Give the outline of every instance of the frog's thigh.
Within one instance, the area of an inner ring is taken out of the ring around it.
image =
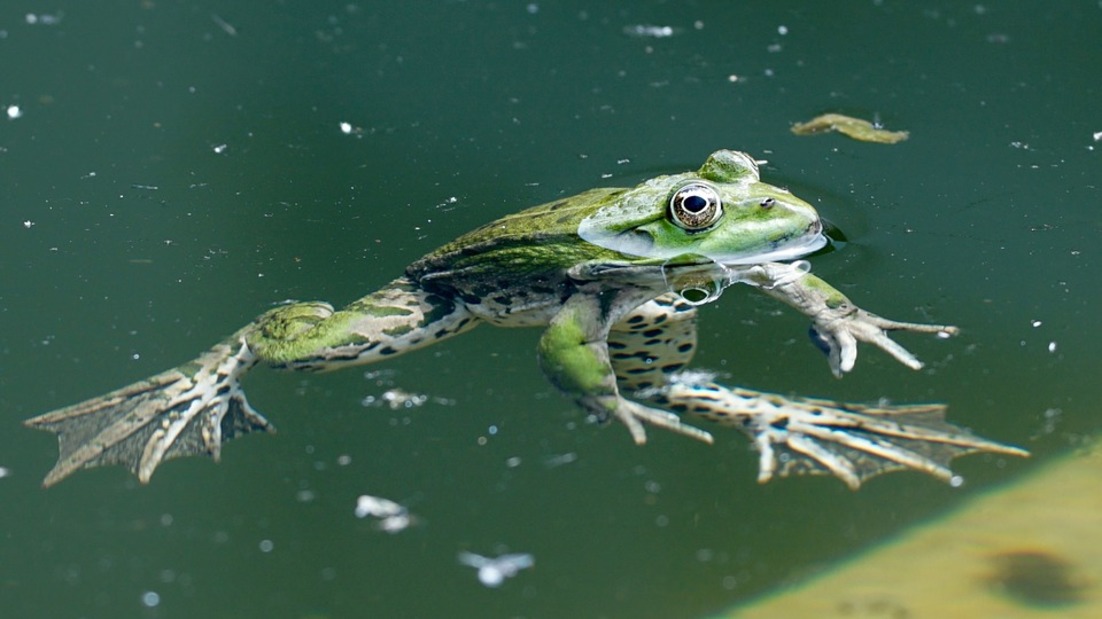
[[[679,295],[667,293],[636,308],[613,327],[608,338],[608,347],[611,364],[617,377],[619,388],[625,392],[661,386],[666,383],[666,376],[683,368],[691,359],[696,349],[696,308],[682,299]]]
[[[424,291],[405,278],[399,278],[386,287],[362,298],[335,313],[328,305],[320,303],[298,303],[278,308],[259,318],[256,327],[247,337],[248,344],[260,358],[274,365],[300,370],[331,370],[344,366],[370,363],[430,345],[474,327],[479,322],[462,303]]]

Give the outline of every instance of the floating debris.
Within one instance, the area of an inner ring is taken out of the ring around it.
[[[27,13],[24,18],[26,23],[29,25],[41,25],[52,26],[57,25],[62,21],[63,13],[59,12],[56,14],[39,14]]]
[[[385,390],[380,396],[370,395],[366,396],[361,400],[361,404],[366,407],[387,407],[392,410],[398,410],[416,408],[430,402],[445,405],[454,405],[455,401],[447,398],[431,396],[407,391],[398,387]]]
[[[465,551],[459,553],[458,559],[461,564],[476,568],[478,572],[478,579],[484,586],[493,588],[502,585],[505,579],[513,577],[522,569],[531,568],[534,564],[534,558],[531,554],[522,553],[506,554],[491,558]]]
[[[887,131],[880,126],[865,120],[834,113],[829,113],[818,116],[807,122],[794,125],[790,130],[797,135],[810,135],[832,131],[836,131],[856,140],[875,143],[892,144],[908,139],[910,133],[906,131]]]
[[[6,114],[9,120],[14,120],[22,117],[23,113],[22,109],[18,105],[9,105],[6,109]]]
[[[400,388],[393,388],[384,392],[378,397],[371,395],[366,396],[362,401],[363,406],[372,406],[379,407],[384,406],[388,407],[392,410],[406,409],[420,407],[429,400],[427,395],[408,392]]]
[[[365,518],[370,516],[378,519],[377,526],[380,530],[390,533],[397,533],[407,528],[414,523],[414,518],[406,507],[388,499],[369,495],[362,495],[357,498],[357,502],[354,512],[357,518]]]
[[[627,25],[623,29],[624,34],[634,37],[645,38],[665,38],[670,37],[678,33],[678,30],[670,26],[661,26],[645,24]]]

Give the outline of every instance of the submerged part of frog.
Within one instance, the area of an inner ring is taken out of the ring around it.
[[[144,484],[166,459],[193,454],[219,455],[223,442],[248,432],[273,430],[269,422],[248,404],[239,381],[257,363],[298,370],[326,370],[375,362],[436,343],[485,323],[505,327],[539,326],[545,329],[538,346],[538,362],[551,382],[597,420],[619,419],[637,443],[646,442],[645,425],[658,426],[710,443],[711,434],[683,422],[682,415],[693,415],[733,426],[749,435],[760,454],[759,480],[795,473],[832,473],[854,489],[872,475],[895,469],[916,469],[948,481],[951,458],[976,451],[1025,456],[1022,450],[979,438],[944,421],[944,407],[936,405],[868,407],[820,400],[793,398],[724,386],[705,374],[683,370],[695,351],[697,306],[715,299],[728,285],[748,284],[808,315],[833,372],[840,376],[854,367],[858,340],[875,345],[909,367],[919,369],[922,363],[886,334],[895,330],[952,335],[955,327],[889,321],[862,310],[795,260],[825,245],[820,218],[812,207],[783,189],[761,182],[756,161],[744,153],[723,150],[712,154],[698,171],[655,178],[629,189],[595,189],[499,219],[465,235],[414,262],[393,282],[337,311],[324,302],[291,303],[269,311],[189,363],[111,393],[28,420],[26,425],[58,433],[61,456],[43,483],[49,486],[81,468],[110,464],[126,465]]]

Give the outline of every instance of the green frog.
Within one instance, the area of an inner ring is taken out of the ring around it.
[[[869,406],[778,395],[723,385],[710,373],[686,369],[696,347],[697,307],[716,299],[728,286],[745,283],[809,316],[814,337],[838,377],[854,368],[858,341],[874,345],[914,370],[923,364],[887,335],[894,330],[952,336],[956,327],[892,321],[863,310],[809,270],[805,257],[828,244],[817,210],[785,189],[761,181],[758,162],[746,153],[720,149],[696,171],[656,177],[631,188],[599,188],[509,215],[464,235],[412,263],[398,279],[337,311],[325,302],[294,302],[272,309],[188,363],[110,393],[30,419],[25,424],[59,435],[60,458],[43,482],[48,487],[82,468],[111,464],[125,465],[145,484],[164,460],[199,453],[218,458],[223,442],[247,433],[273,430],[271,423],[248,404],[240,381],[258,363],[298,371],[324,371],[382,361],[456,336],[484,323],[501,327],[542,327],[537,361],[550,382],[597,422],[619,421],[637,445],[646,442],[648,425],[711,444],[713,435],[686,422],[697,416],[747,433],[759,454],[759,481],[792,474],[832,474],[854,489],[874,474],[912,468],[952,482],[951,458],[978,451],[1025,456],[1024,450],[980,438],[945,421],[943,405]]]

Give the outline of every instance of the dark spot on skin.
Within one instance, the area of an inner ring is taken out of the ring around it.
[[[694,346],[692,343],[683,343],[676,348],[679,353],[687,353],[693,350]]]
[[[768,424],[773,428],[780,430],[785,430],[789,423],[789,418],[782,418]]]
[[[397,350],[390,346],[386,346],[379,351],[381,355],[390,355],[394,354],[398,352]]]
[[[644,331],[643,334],[645,337],[652,338],[656,338],[664,333],[662,329],[649,329],[651,330]]]
[[[549,206],[547,210],[553,211],[558,210],[569,204],[569,200],[562,200]]]
[[[627,322],[629,324],[635,325],[640,323],[644,321],[645,317],[641,315],[635,315],[628,319]]]
[[[657,338],[652,338],[644,341],[644,346],[651,348],[655,347],[662,344],[662,340]]]
[[[622,342],[614,341],[609,341],[606,346],[611,350],[623,350],[627,348],[627,344]]]
[[[666,373],[672,373],[678,371],[683,368],[685,364],[681,363],[674,363],[670,364],[662,365],[662,371]]]
[[[993,572],[987,579],[988,584],[1024,605],[1044,607],[1065,606],[1081,602],[1084,598],[1085,583],[1075,575],[1075,567],[1070,561],[1051,552],[1040,550],[1023,550],[1002,553],[990,557]]]

